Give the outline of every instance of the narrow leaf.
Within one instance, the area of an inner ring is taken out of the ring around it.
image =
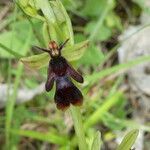
[[[122,97],[122,93],[118,92],[116,93],[111,97],[105,101],[105,103],[100,106],[97,110],[95,110],[93,114],[91,114],[85,122],[84,125],[85,130],[92,126],[93,125],[94,125],[99,122],[100,122],[104,114],[109,111],[109,109],[113,107],[114,105],[118,103],[118,102]]]
[[[134,60],[127,62],[128,63],[119,64],[110,68],[102,70],[101,72],[96,72],[91,75],[87,75],[85,81],[86,79],[88,85],[88,83],[92,84],[96,83],[96,82],[104,77],[114,73],[116,73],[120,71],[126,71],[127,69],[131,69],[131,68],[143,63],[148,62],[150,61],[150,56],[142,56],[140,57],[139,57]]]
[[[47,141],[55,144],[63,145],[67,144],[67,138],[63,136],[57,135],[53,133],[49,132],[45,133],[29,130],[20,130],[15,129],[11,130],[11,133],[23,136],[32,138],[43,141]]]
[[[18,58],[18,59],[22,57],[23,56],[18,53],[12,50],[4,45],[0,43],[0,47],[4,50],[11,54],[12,55],[16,57],[14,58]]]
[[[133,144],[134,144],[139,132],[137,129],[135,129],[131,131],[126,135],[117,149],[118,150],[130,150]]]

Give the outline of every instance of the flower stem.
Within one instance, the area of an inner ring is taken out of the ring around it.
[[[72,106],[70,108],[72,119],[73,119],[75,132],[78,140],[79,150],[87,150],[88,148],[87,149],[87,144],[86,142],[84,130],[83,126],[81,113],[79,108]]]

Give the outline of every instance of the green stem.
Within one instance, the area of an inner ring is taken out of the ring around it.
[[[83,126],[81,113],[79,108],[72,106],[70,108],[72,119],[73,119],[75,132],[78,140],[79,150],[86,150],[88,149],[85,137],[84,129]]]
[[[7,82],[8,86],[7,91],[7,100],[11,99],[10,98],[10,91],[11,77],[11,60],[9,60],[8,63],[8,78]],[[9,135],[7,131],[7,128],[5,134],[6,146],[10,145],[9,144]]]

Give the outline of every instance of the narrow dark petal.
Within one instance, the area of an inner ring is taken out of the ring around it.
[[[49,78],[46,83],[45,86],[46,91],[49,92],[52,88],[54,84],[54,78]]]
[[[49,65],[47,73],[47,80],[45,86],[45,88],[47,92],[51,90],[54,84],[54,79],[55,75],[52,70],[51,65]]]
[[[83,77],[68,63],[67,71],[68,75],[69,75],[75,80],[80,83],[83,83],[84,81]]]

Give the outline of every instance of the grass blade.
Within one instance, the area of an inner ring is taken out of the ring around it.
[[[143,63],[145,62],[149,62],[150,60],[150,56],[143,56],[141,57],[140,57],[132,61],[127,62],[127,63],[120,64],[104,70],[100,72],[93,73],[93,75],[86,76],[86,78],[85,78],[87,83],[93,84],[104,77],[112,74],[117,72],[126,70],[138,65]]]
[[[7,47],[1,43],[0,42],[0,47],[4,49],[3,50],[7,51],[9,53],[15,57],[15,58],[20,59],[22,56],[23,58],[23,56],[16,52]]]
[[[58,135],[48,132],[44,133],[30,130],[22,130],[12,129],[11,132],[12,134],[16,134],[22,136],[28,137],[39,140],[44,141],[45,141],[56,144],[62,145],[66,145],[68,141],[66,137]]]
[[[90,117],[89,115],[89,118],[85,121],[84,126],[85,130],[86,129],[95,124],[99,122],[99,120],[100,122],[102,118],[105,113],[113,106],[119,101],[122,96],[122,93],[119,92],[117,93],[113,96],[107,100],[106,101],[103,105],[96,110],[94,112]]]

